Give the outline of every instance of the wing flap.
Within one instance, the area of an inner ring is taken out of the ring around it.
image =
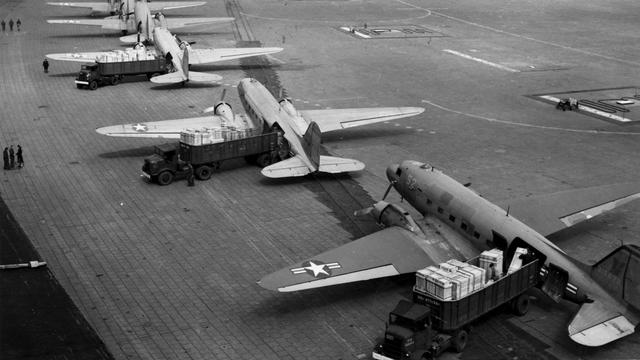
[[[213,116],[191,118],[137,123],[116,125],[98,128],[96,132],[103,135],[117,137],[159,138],[168,139],[179,139],[182,131],[189,128],[198,129],[205,127],[220,127],[223,121],[221,117],[213,115]]]
[[[271,178],[296,177],[308,175],[310,171],[308,167],[299,155],[290,158],[276,163],[266,167],[262,169],[261,173],[265,176]]]
[[[216,18],[165,18],[166,26],[169,29],[174,29],[181,28],[189,26],[193,26],[209,24],[210,25],[223,25],[231,22],[235,20],[235,18],[227,17],[218,17]]]
[[[284,49],[277,47],[270,47],[266,48],[231,48],[209,49],[190,49],[189,54],[189,63],[193,65],[205,64],[248,57],[264,55],[276,53],[281,51]]]
[[[580,344],[587,346],[600,346],[634,333],[635,325],[623,315],[602,305],[602,302],[584,303],[570,323],[568,329],[569,335],[572,340]]]
[[[426,109],[419,107],[389,107],[387,108],[363,108],[341,109],[300,110],[302,116],[308,123],[315,122],[319,125],[322,133],[353,127],[365,125],[417,115],[423,112]]]
[[[284,268],[261,279],[258,284],[266,289],[287,292],[366,280],[414,272],[427,266],[435,264],[442,258],[451,259],[450,253],[442,254],[442,248],[435,246],[428,246],[428,252],[423,249],[429,240],[421,237],[410,231],[397,227],[389,227],[341,246],[289,267]]]
[[[543,235],[547,236],[593,217],[604,213],[633,200],[640,198],[640,182],[624,183],[570,190],[539,196],[533,196],[510,201],[496,203],[504,209],[508,208],[511,215],[525,223]]]
[[[56,20],[58,19],[51,20],[47,20],[48,23],[55,24],[69,24],[73,25],[96,26],[100,26],[104,29],[111,30],[121,30],[121,20],[117,18],[93,19],[64,19]]]
[[[322,172],[333,173],[338,173],[360,171],[365,168],[365,164],[357,160],[345,158],[326,156],[320,156],[320,162],[319,166],[318,171]]]

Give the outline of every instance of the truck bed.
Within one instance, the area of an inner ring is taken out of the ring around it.
[[[166,61],[164,58],[149,60],[123,61],[121,62],[97,62],[100,74],[104,76],[117,75],[128,75],[164,72],[166,67]]]
[[[417,291],[413,292],[414,302],[430,307],[434,319],[433,328],[442,331],[453,331],[465,325],[501,305],[506,303],[536,285],[538,274],[538,259],[512,273],[504,276],[498,280],[458,300],[442,300],[428,294]]]
[[[212,162],[258,154],[276,149],[278,136],[277,132],[268,133],[246,138],[226,141],[218,143],[203,145],[189,145],[180,141],[180,155],[182,160],[190,162],[195,166]]]

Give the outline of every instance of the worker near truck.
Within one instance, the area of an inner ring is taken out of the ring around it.
[[[44,73],[48,73],[49,65],[49,63],[47,59],[45,58],[42,63],[43,69],[44,69]]]
[[[189,161],[187,164],[188,169],[187,182],[189,187],[191,187],[195,185],[195,180],[194,169],[191,163]]]

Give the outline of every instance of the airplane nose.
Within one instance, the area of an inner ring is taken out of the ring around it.
[[[398,179],[397,170],[398,172],[399,164],[392,164],[390,165],[389,165],[386,171],[386,173],[387,177],[390,182],[396,182]]]

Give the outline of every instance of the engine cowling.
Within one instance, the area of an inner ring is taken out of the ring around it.
[[[298,116],[297,110],[295,108],[290,99],[286,98],[282,98],[279,102],[281,109],[282,109],[288,114],[292,116]]]
[[[384,225],[385,227],[398,226],[415,233],[421,232],[421,230],[408,212],[397,205],[388,203],[385,201],[380,201],[374,205],[371,214],[376,220],[380,224]]]
[[[224,102],[220,101],[222,102],[219,102],[215,105],[213,110],[215,115],[221,116],[223,119],[229,122],[233,122],[234,120],[234,114],[232,108],[228,103]]]

